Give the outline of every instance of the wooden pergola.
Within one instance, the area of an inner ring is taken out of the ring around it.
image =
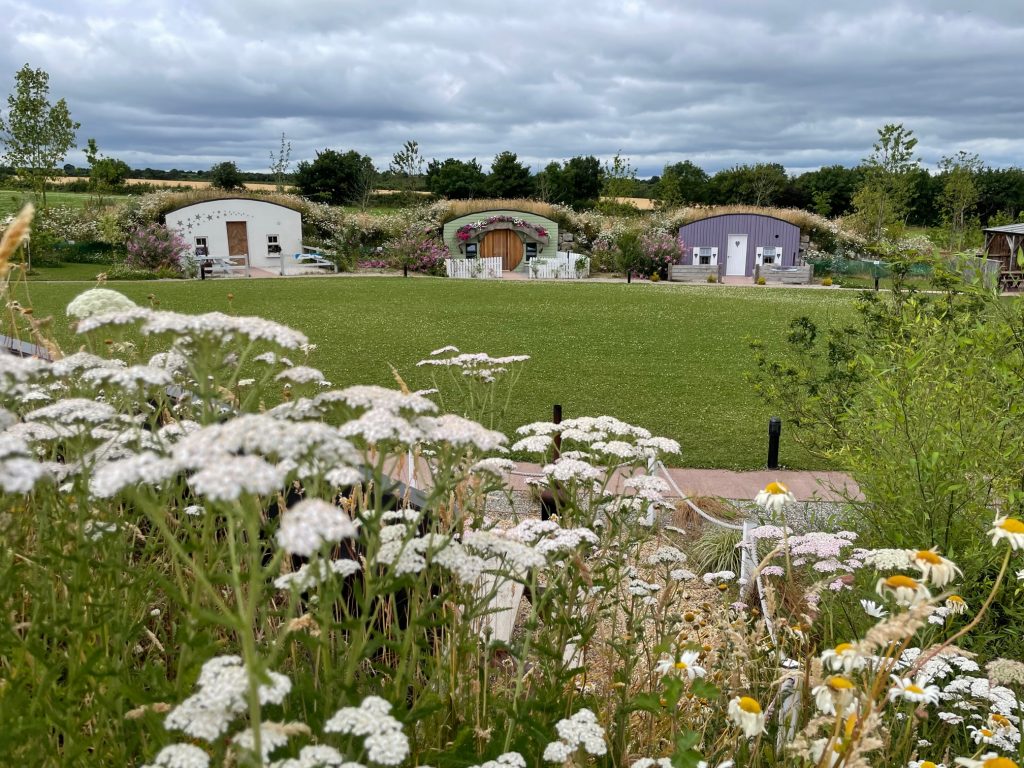
[[[984,228],[984,251],[987,258],[1000,262],[999,286],[1003,290],[1019,291],[1024,289],[1024,263],[1018,255],[1024,247],[1024,223]]]

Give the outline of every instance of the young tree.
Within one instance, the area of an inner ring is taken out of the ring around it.
[[[212,167],[210,173],[211,186],[218,189],[227,190],[239,189],[244,188],[244,183],[240,171],[234,161],[224,161]]]
[[[72,120],[65,100],[61,99],[51,106],[49,99],[49,75],[41,69],[33,69],[26,63],[15,75],[15,91],[8,96],[8,113],[5,119],[0,116],[0,132],[3,136],[6,162],[21,176],[28,179],[35,194],[41,197],[42,205],[46,207],[46,182],[58,175],[57,167],[69,150],[75,147],[75,132],[81,125]]]
[[[282,131],[281,138],[280,147],[276,155],[272,150],[270,153],[270,170],[274,177],[277,191],[279,192],[283,191],[284,186],[291,160],[291,142],[286,140],[286,135]]]
[[[424,161],[416,141],[409,140],[404,143],[402,150],[394,154],[388,170],[390,174],[395,180],[400,191],[407,194],[414,189],[418,180],[423,174]]]
[[[628,197],[636,196],[637,186],[636,171],[628,157],[623,157],[620,150],[613,158],[611,162],[604,165],[604,181],[602,191],[603,195],[613,198]]]
[[[956,155],[943,157],[939,164],[940,171],[944,178],[941,195],[942,217],[947,230],[949,249],[957,252],[963,249],[968,228],[975,223],[971,215],[975,212],[979,199],[979,192],[976,179],[983,166],[981,159],[978,155],[961,150]]]
[[[518,161],[516,153],[505,151],[495,156],[487,182],[488,195],[499,198],[525,198],[532,194],[534,185],[529,168]]]
[[[854,197],[854,205],[863,230],[870,240],[879,241],[895,227],[902,226],[905,222],[913,193],[913,172],[920,168],[920,159],[914,157],[914,150],[918,142],[913,133],[901,124],[887,124],[878,130],[879,139],[873,146],[873,153],[863,161],[864,182]]]

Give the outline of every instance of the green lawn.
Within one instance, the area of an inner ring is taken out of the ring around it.
[[[34,282],[51,281],[86,281],[95,282],[96,275],[109,269],[110,265],[105,264],[71,263],[63,263],[57,266],[33,267],[33,273],[29,275],[29,280]]]
[[[0,218],[18,211],[28,202],[34,202],[38,208],[41,204],[30,191],[18,190],[0,190]],[[74,208],[83,207],[97,201],[97,196],[87,193],[53,192],[48,191],[46,196],[48,206],[65,206]],[[104,204],[112,204],[127,199],[127,195],[103,195]]]
[[[506,432],[525,422],[550,418],[552,403],[563,404],[566,416],[610,414],[681,441],[683,466],[756,469],[764,464],[768,412],[744,378],[754,365],[746,339],[756,337],[779,347],[790,319],[805,314],[824,326],[846,322],[853,314],[854,292],[640,284],[484,282],[421,278],[324,278],[118,283],[111,286],[142,303],[154,293],[163,309],[186,312],[219,311],[261,315],[303,330],[318,347],[311,360],[336,385],[371,383],[395,386],[388,366],[392,363],[414,388],[430,386],[429,372],[415,364],[433,349],[452,343],[464,351],[532,355],[519,384],[513,411],[502,427]],[[75,349],[62,308],[86,286],[55,282],[31,284],[31,297],[38,315],[53,314],[59,341],[65,349]],[[796,448],[784,428],[781,461],[791,467],[822,468]],[[228,304],[227,293],[234,293],[233,308]]]

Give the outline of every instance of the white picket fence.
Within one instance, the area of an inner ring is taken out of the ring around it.
[[[501,279],[502,275],[502,257],[489,257],[485,258],[464,259],[450,258],[445,260],[447,277],[461,278]]]
[[[549,258],[536,258],[530,261],[528,272],[531,279],[580,279],[588,277],[590,272],[590,258],[577,254],[562,252],[558,252],[557,256]]]

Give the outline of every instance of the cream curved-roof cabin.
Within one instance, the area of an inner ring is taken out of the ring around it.
[[[195,202],[167,212],[164,216],[166,226],[181,235],[191,245],[193,256],[229,258],[239,266],[246,266],[275,271],[280,271],[281,260],[302,252],[302,219],[299,211],[274,202],[248,198],[225,197]]]

